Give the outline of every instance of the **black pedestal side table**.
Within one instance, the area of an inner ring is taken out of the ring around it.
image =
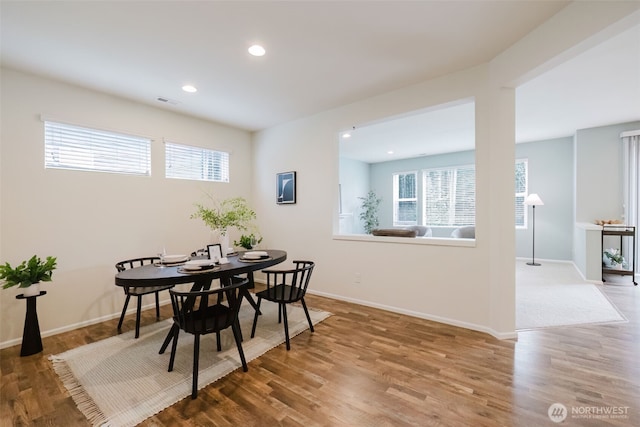
[[[22,344],[20,356],[29,356],[41,352],[43,349],[39,326],[36,308],[36,298],[46,294],[46,291],[40,291],[39,295],[29,296],[25,296],[22,294],[16,296],[16,299],[26,299],[27,308],[24,327]]]

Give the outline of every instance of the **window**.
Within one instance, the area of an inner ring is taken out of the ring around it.
[[[424,224],[431,226],[462,226],[475,224],[475,166],[464,166],[460,167],[423,170],[423,198],[424,202],[423,217]]]
[[[527,228],[527,210],[523,203],[527,195],[528,189],[528,160],[516,160],[515,171],[515,224],[517,228]]]
[[[150,176],[151,172],[150,149],[151,139],[60,123],[45,121],[45,168],[106,172]]]
[[[393,225],[413,225],[417,224],[417,172],[411,172],[407,173],[393,174]]]
[[[168,142],[166,142],[165,152],[166,152],[166,178],[222,182],[229,182],[229,153],[225,152],[211,150]]]
[[[423,170],[424,208],[424,224],[431,226],[462,226],[475,224],[475,171],[473,166]],[[515,165],[515,221],[516,227],[527,227],[527,211],[523,203],[528,191],[528,163],[526,159],[518,159]]]

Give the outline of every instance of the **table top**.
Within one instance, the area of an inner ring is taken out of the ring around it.
[[[178,284],[209,281],[220,278],[224,278],[239,274],[248,273],[266,268],[280,263],[286,260],[288,254],[284,251],[271,249],[266,251],[270,257],[266,259],[247,262],[240,260],[244,252],[239,252],[237,256],[228,257],[229,264],[218,265],[213,269],[194,272],[182,272],[181,265],[160,267],[155,265],[146,265],[129,269],[119,272],[115,275],[115,284],[119,286],[149,286],[169,284]]]

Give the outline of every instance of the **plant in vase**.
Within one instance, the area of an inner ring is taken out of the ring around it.
[[[56,267],[56,258],[49,256],[43,261],[35,255],[27,261],[24,261],[14,268],[8,262],[0,266],[0,279],[3,283],[3,289],[5,289],[16,286],[20,288],[25,288],[23,292],[25,296],[31,296],[38,295],[40,291],[39,286],[39,282],[48,282],[52,280],[52,274]]]
[[[197,209],[195,213],[191,215],[192,219],[199,218],[214,232],[218,233],[224,257],[228,252],[229,248],[227,231],[233,227],[241,231],[247,230],[252,221],[256,219],[256,213],[248,205],[247,201],[241,197],[230,198],[219,201],[210,196],[212,204],[208,207],[198,203],[195,205]]]
[[[241,236],[239,241],[234,241],[234,246],[239,246],[245,249],[249,250],[253,249],[253,247],[260,243],[264,239],[261,237],[258,238],[252,233],[248,235],[243,235]]]
[[[603,261],[606,267],[614,269],[621,269],[626,268],[626,262],[619,249],[611,248],[604,250],[603,255]]]
[[[371,234],[373,230],[379,225],[378,214],[379,206],[383,199],[377,197],[376,193],[373,191],[369,191],[366,197],[358,197],[361,201],[362,199],[361,210],[359,217],[363,222],[364,229],[366,234]]]

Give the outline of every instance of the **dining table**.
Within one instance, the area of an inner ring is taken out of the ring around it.
[[[245,253],[252,251],[239,251],[233,256],[227,255],[227,263],[216,263],[215,267],[199,270],[188,270],[183,267],[184,263],[173,264],[150,264],[137,267],[118,272],[115,276],[115,282],[116,286],[141,287],[163,285],[175,285],[192,283],[191,290],[196,291],[210,289],[213,280],[219,279],[221,286],[231,285],[235,276],[246,274],[249,281],[249,286],[242,289],[241,297],[246,299],[257,312],[259,309],[248,288],[253,287],[253,272],[261,270],[283,262],[287,259],[287,251],[272,249],[261,250],[261,252],[266,252],[266,256],[256,259],[249,259],[244,257]],[[172,327],[159,353],[163,353],[173,337],[175,332]],[[202,259],[202,257],[192,257],[192,259]]]

